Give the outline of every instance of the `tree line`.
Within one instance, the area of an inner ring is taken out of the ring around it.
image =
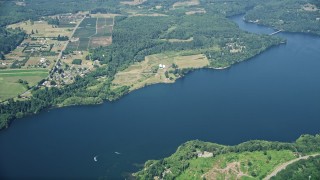
[[[84,77],[77,76],[74,83],[65,86],[61,88],[54,87],[50,88],[40,86],[45,80],[40,81],[38,86],[35,86],[32,90],[32,96],[30,99],[20,100],[16,100],[10,99],[5,102],[0,104],[0,129],[7,128],[12,120],[17,118],[21,118],[25,116],[35,114],[39,112],[44,109],[59,106],[75,105],[86,104],[96,104],[101,103],[105,100],[113,100],[117,99],[125,94],[129,92],[129,87],[120,87],[116,89],[110,89],[112,78],[105,82],[101,88],[96,90],[89,90],[88,87],[93,86],[100,83],[96,78],[107,74],[104,68],[100,68],[95,71]]]
[[[19,28],[13,29],[11,28],[7,29],[3,27],[0,27],[0,56],[1,60],[5,60],[5,54],[6,54],[13,50],[19,45],[21,44],[21,43],[24,39],[26,35],[26,33],[20,29]]]

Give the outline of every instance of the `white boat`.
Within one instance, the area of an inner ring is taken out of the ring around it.
[[[99,156],[95,156],[94,159],[95,162],[97,162],[97,157]]]
[[[120,155],[122,153],[116,152],[115,153],[115,154]]]

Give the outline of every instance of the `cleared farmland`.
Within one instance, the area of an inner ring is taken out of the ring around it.
[[[115,88],[123,86],[129,86],[131,91],[132,90],[138,89],[147,85],[159,83],[171,83],[175,81],[175,79],[180,78],[171,73],[167,73],[171,79],[166,77],[165,73],[175,69],[172,68],[172,64],[176,64],[179,69],[198,68],[202,68],[208,66],[209,62],[207,58],[204,54],[191,54],[187,51],[181,51],[179,52],[170,52],[150,55],[145,57],[145,60],[131,65],[126,69],[122,71],[117,73],[113,82],[112,86]],[[165,68],[158,68],[160,63],[161,64],[165,65]]]
[[[97,23],[97,32],[95,36],[96,37],[107,36],[111,36],[112,34],[113,22],[113,18],[98,18]]]
[[[106,18],[99,17],[95,18],[87,18],[82,21],[75,33],[73,37],[79,41],[74,41],[69,43],[67,49],[67,50],[74,51],[85,51],[89,49],[89,48],[93,48],[101,46],[107,46],[111,44],[112,40],[111,35],[112,35],[113,25],[113,18]]]
[[[27,70],[23,69],[25,70],[4,70],[0,71],[0,101],[2,101],[6,99],[15,97],[28,89],[25,86],[18,82],[19,80],[20,79],[28,82],[28,86],[33,86],[37,83],[42,79],[48,76],[48,71],[44,69],[39,69]]]
[[[66,50],[69,51],[76,51],[78,48],[80,41],[77,41],[73,42],[69,42],[67,47]]]
[[[74,37],[83,38],[88,38],[96,34],[96,26],[97,18],[87,18],[83,20],[76,31],[75,30]]]

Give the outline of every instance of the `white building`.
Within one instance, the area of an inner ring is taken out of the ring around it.
[[[40,61],[40,63],[43,63],[47,60],[45,58],[41,58]]]
[[[166,68],[165,67],[165,65],[163,64],[159,64],[159,68],[162,69]]]

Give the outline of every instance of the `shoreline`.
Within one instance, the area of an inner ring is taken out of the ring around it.
[[[262,153],[262,157],[268,158],[267,163],[273,165],[270,167],[264,167],[268,169],[266,173],[262,171],[258,171],[257,177],[261,179],[268,179],[275,175],[282,170],[284,170],[288,165],[303,159],[308,159],[308,157],[315,157],[320,155],[320,150],[317,146],[320,142],[318,139],[319,134],[302,134],[292,142],[282,141],[250,140],[241,142],[234,145],[228,145],[199,140],[192,140],[184,142],[177,147],[175,152],[168,156],[156,160],[152,159],[145,161],[144,167],[133,173],[131,175],[138,179],[143,179],[150,176],[155,178],[160,177],[164,177],[169,171],[172,177],[185,177],[186,173],[196,173],[193,164],[196,160],[197,164],[202,161],[207,163],[209,161],[213,164],[208,167],[199,167],[201,170],[201,174],[197,174],[197,176],[205,176],[210,177],[210,176],[220,172],[220,173],[232,175],[234,172],[238,175],[243,175],[243,172],[240,170],[225,172],[220,168],[218,168],[221,162],[227,164],[227,167],[235,163],[244,163],[243,167],[246,162],[250,161],[252,166],[259,164],[259,161],[265,163],[265,158],[260,158]],[[170,171],[173,169],[179,169],[180,166],[187,162],[188,164],[187,171]],[[242,157],[236,158],[231,161],[225,159],[232,159],[234,153],[241,154],[242,152]],[[310,146],[314,148],[305,149],[304,146]],[[159,168],[160,172],[152,171]],[[204,157],[202,154],[207,154],[210,156]],[[209,173],[216,170],[214,174]],[[281,156],[273,156],[277,154]],[[251,159],[255,156],[255,160]],[[215,159],[219,161],[214,161]]]

